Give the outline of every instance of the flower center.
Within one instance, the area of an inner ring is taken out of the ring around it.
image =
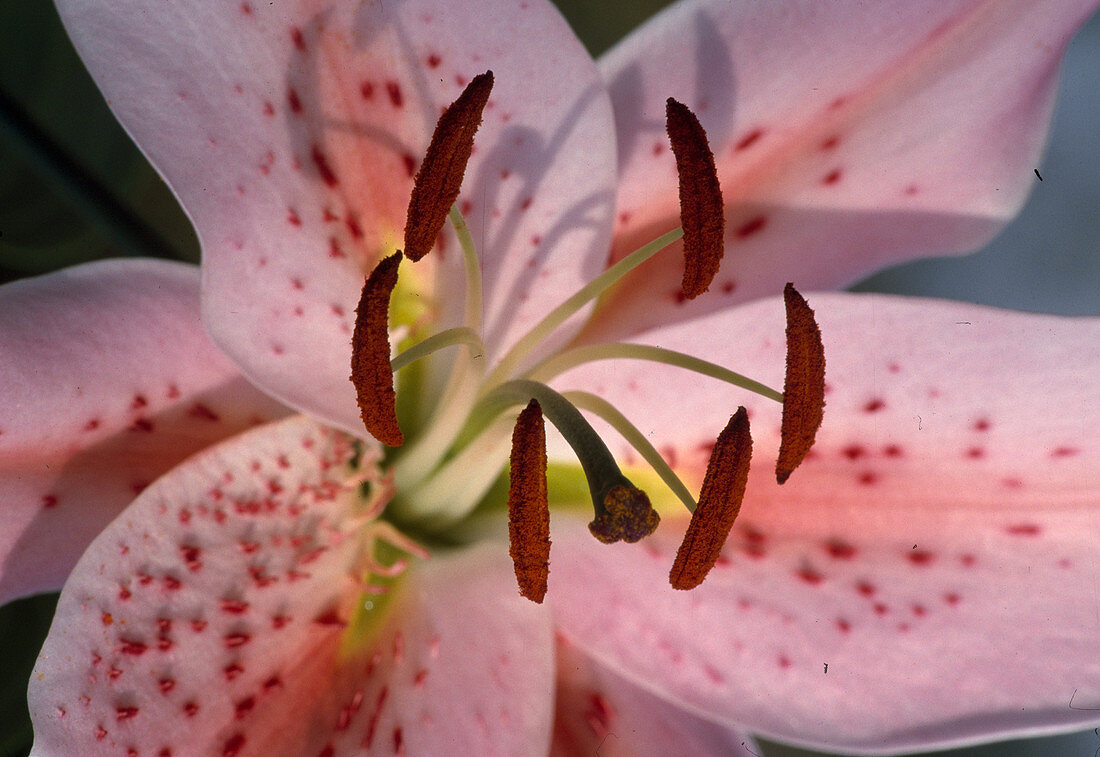
[[[546,383],[569,368],[599,359],[639,359],[664,363],[720,379],[784,404],[777,479],[782,484],[806,455],[822,420],[824,363],[820,334],[808,305],[789,283],[784,291],[788,349],[786,380],[783,393],[703,359],[654,346],[619,343],[566,347],[527,368],[528,359],[563,323],[656,253],[683,237],[685,258],[682,290],[689,300],[706,292],[723,256],[724,208],[714,160],[703,129],[689,109],[670,98],[666,110],[667,130],[677,165],[682,225],[620,260],[553,309],[487,370],[481,331],[482,288],[479,258],[472,236],[455,204],[478,126],[493,84],[492,71],[475,77],[456,101],[441,116],[413,188],[405,230],[405,249],[382,260],[364,282],[352,342],[352,379],[366,430],[391,449],[395,493],[387,514],[400,522],[438,531],[458,524],[475,510],[498,477],[510,446],[509,514],[511,553],[522,595],[540,603],[545,593],[549,548],[547,461],[543,417],[548,417],[575,452],[588,483],[594,514],[588,529],[600,542],[635,542],[654,532],[660,521],[647,496],[623,474],[606,445],[580,411],[592,412],[618,430],[693,515],[669,577],[674,588],[689,589],[701,583],[715,562],[738,512],[746,487],[752,445],[745,408],[734,413],[711,453],[698,502],[640,431],[606,400],[585,392],[558,393]],[[435,333],[391,358],[388,315],[402,260],[418,261],[431,250],[447,219],[452,224],[462,248],[466,286],[464,324]],[[393,377],[417,362],[451,346],[460,346],[430,417],[405,445]]]

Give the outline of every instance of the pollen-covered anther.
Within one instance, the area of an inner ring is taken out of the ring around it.
[[[700,585],[716,562],[740,509],[747,483],[752,445],[747,412],[742,406],[731,418],[726,427],[719,436],[709,459],[698,503],[682,543],[677,553],[669,578],[674,589],[687,590]]]
[[[816,433],[823,420],[825,360],[820,330],[806,301],[794,288],[791,283],[787,283],[784,290],[787,325],[786,330],[787,352],[780,445],[776,466],[776,476],[779,484],[785,483],[793,471],[803,460],[813,445]]]
[[[533,398],[519,416],[513,431],[510,464],[510,479],[508,500],[510,552],[521,595],[534,602],[541,603],[547,590],[550,546],[547,482],[547,462],[544,424],[541,407]]]
[[[706,291],[719,269],[724,252],[724,207],[713,154],[709,147],[706,134],[696,116],[685,106],[670,97],[666,103],[666,128],[676,161],[679,184],[679,196],[683,231],[684,267],[682,290],[686,299],[692,299]]]
[[[459,193],[467,163],[472,153],[474,136],[478,128],[493,85],[493,73],[488,71],[473,78],[461,94],[443,113],[438,121],[423,162],[414,180],[404,233],[405,254],[411,261],[418,261],[431,250]]]
[[[620,541],[634,543],[649,535],[655,531],[660,521],[659,515],[652,507],[647,495],[641,490],[629,485],[620,484],[611,487],[603,499],[603,508],[589,524],[589,530],[600,542],[610,544]]]
[[[403,255],[399,251],[379,262],[364,284],[356,313],[356,319],[352,339],[351,380],[355,387],[362,420],[368,432],[384,444],[391,446],[400,446],[404,440],[396,415],[396,398],[390,361],[390,349],[388,329],[388,315],[390,298],[397,281],[398,267]]]

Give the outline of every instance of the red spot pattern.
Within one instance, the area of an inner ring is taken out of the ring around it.
[[[764,229],[767,223],[767,216],[761,215],[753,218],[745,222],[736,229],[735,234],[738,238],[743,239],[750,237],[758,233]]]
[[[311,158],[317,170],[320,177],[325,184],[330,187],[335,187],[338,183],[337,177],[333,171],[327,157],[318,145],[314,144],[311,148]]]
[[[300,52],[304,52],[306,48],[304,38],[301,30],[297,27],[291,27],[290,31],[290,35],[296,49]]]
[[[832,135],[821,142],[820,147],[821,151],[830,151],[836,148],[840,142],[840,138],[836,135]]]
[[[765,133],[763,129],[757,128],[745,134],[734,146],[734,150],[739,152],[747,149],[757,142]]]
[[[300,98],[298,94],[294,88],[289,88],[287,95],[288,104],[292,112],[299,115],[302,111],[302,106]]]
[[[1033,523],[1020,523],[1008,525],[1005,529],[1006,533],[1013,536],[1027,536],[1032,537],[1041,535],[1042,529],[1040,525]]]
[[[391,80],[386,82],[385,86],[387,94],[394,108],[401,108],[404,103],[403,94],[399,84],[395,81]]]
[[[838,183],[841,177],[842,173],[840,169],[833,169],[822,178],[821,183],[828,186]]]
[[[914,549],[907,553],[907,559],[913,564],[919,566],[925,566],[929,565],[934,561],[935,557],[933,553],[923,550]]]

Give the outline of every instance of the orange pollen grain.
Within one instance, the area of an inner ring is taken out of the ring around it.
[[[685,106],[670,97],[666,103],[666,128],[677,165],[685,266],[682,282],[682,289],[686,299],[692,299],[706,291],[719,269],[724,252],[724,207],[713,154],[709,147],[706,135],[696,116]]]
[[[701,584],[718,559],[725,541],[740,510],[747,483],[752,447],[747,410],[741,406],[719,436],[709,459],[699,500],[682,543],[677,553],[669,578],[674,589],[689,590]]]
[[[813,445],[816,433],[823,420],[825,359],[820,330],[805,299],[788,283],[784,290],[787,324],[786,330],[787,354],[780,446],[776,467],[776,476],[779,484],[785,483],[793,471],[804,459]]]
[[[399,251],[379,262],[364,284],[357,310],[352,342],[351,381],[355,387],[362,420],[368,432],[388,446],[400,446],[404,440],[396,415],[396,396],[393,385],[393,374],[390,363],[390,348],[388,332],[388,314],[390,298],[397,281],[398,269],[403,254]]]
[[[534,602],[541,603],[547,590],[550,546],[547,482],[547,462],[544,423],[540,404],[533,398],[519,416],[513,431],[510,461],[510,479],[508,500],[510,551],[521,595]]]
[[[493,85],[493,73],[488,71],[475,77],[456,100],[445,110],[438,121],[424,160],[415,178],[404,233],[405,254],[411,261],[418,261],[431,250],[446,220],[449,210],[457,199],[468,161],[472,153],[474,136],[478,128]]]

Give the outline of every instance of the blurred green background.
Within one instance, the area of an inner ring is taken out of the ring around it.
[[[70,45],[51,3],[46,0],[0,0],[0,283],[96,259],[121,256],[153,256],[199,262],[196,236],[172,195],[117,124]],[[1050,153],[1041,167],[1044,179],[1021,218],[990,248],[968,258],[920,262],[884,272],[860,284],[856,289],[941,296],[1020,309],[1071,314],[1096,314],[1100,308],[1100,256],[1095,255],[1100,226],[1095,217],[1100,204],[1100,155],[1095,138],[1100,109],[1100,25],[1094,20],[1071,49]],[[33,661],[50,624],[56,594],[16,601],[0,609],[0,757],[28,754],[32,734],[25,707],[25,689]],[[596,0],[557,0],[557,4],[595,56],[665,5],[662,0],[636,0],[614,4]],[[1091,731],[1063,737],[1010,742],[939,753],[943,757],[1092,757],[1100,752],[1100,734]],[[806,757],[817,753],[761,743],[765,757]]]

